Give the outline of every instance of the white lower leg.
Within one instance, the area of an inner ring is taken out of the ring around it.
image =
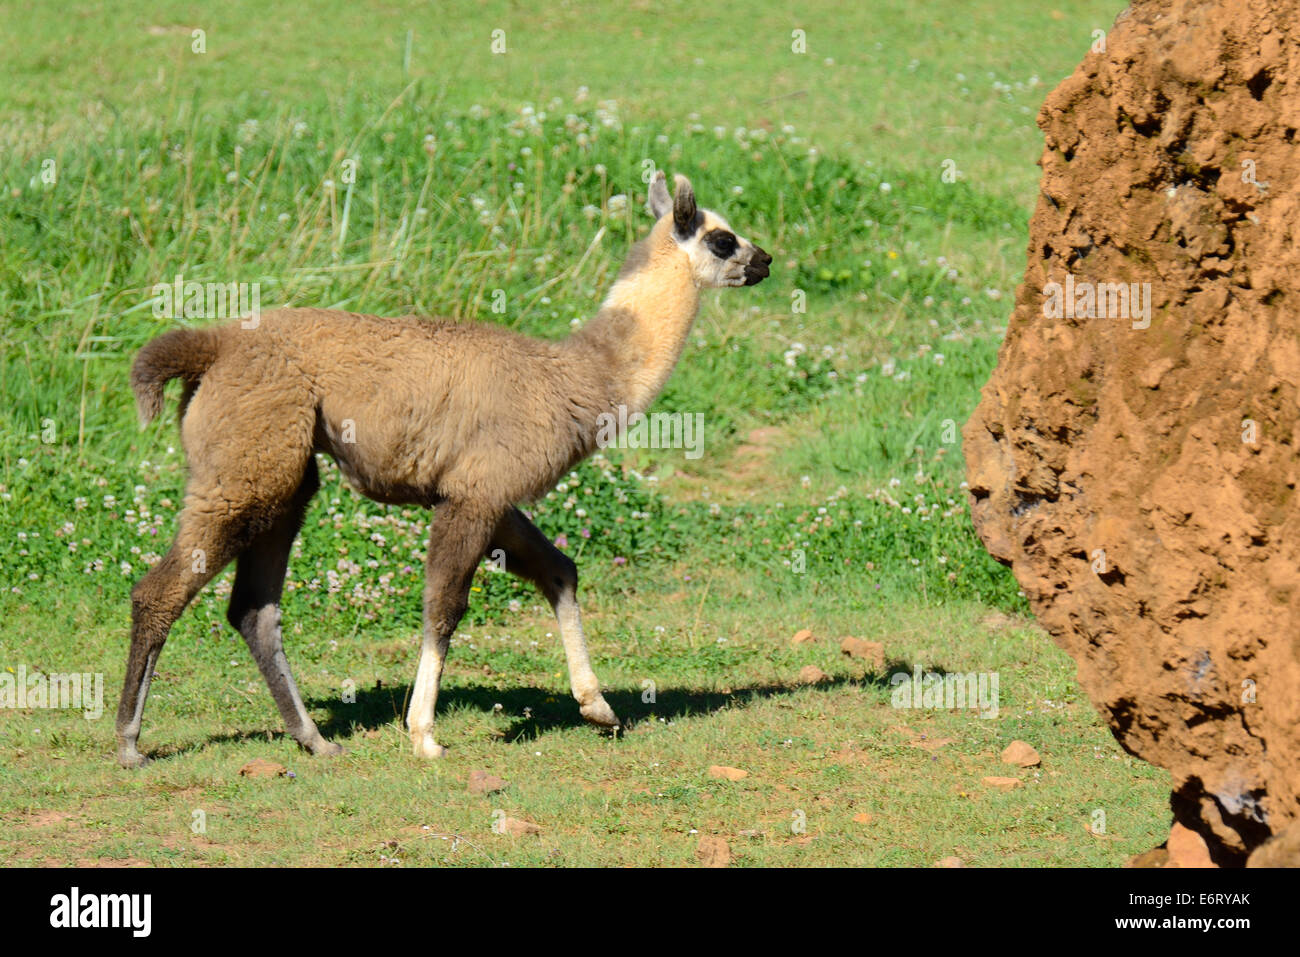
[[[617,727],[620,722],[601,694],[600,683],[591,666],[575,592],[571,589],[566,589],[558,596],[554,607],[566,656],[572,692],[580,706],[582,715],[589,721],[605,726]]]
[[[119,759],[123,764],[143,764],[147,760],[138,752],[138,738],[142,725],[142,716],[158,654],[156,650],[148,655],[137,691],[134,710],[127,724],[117,731]]]
[[[445,754],[445,749],[436,743],[433,735],[434,715],[443,667],[450,639],[434,637],[426,632],[425,636],[407,720],[413,751],[416,756],[428,758],[439,758]]]
[[[258,610],[254,626],[254,634],[249,643],[259,668],[264,677],[291,736],[314,754],[327,756],[342,753],[342,747],[324,739],[304,705],[283,649],[281,625],[281,612],[278,602],[264,606]]]

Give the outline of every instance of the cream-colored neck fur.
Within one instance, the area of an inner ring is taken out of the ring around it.
[[[629,413],[644,411],[657,396],[680,357],[699,306],[699,294],[689,260],[673,239],[673,217],[667,216],[658,221],[646,239],[635,248],[595,317],[577,334],[612,357],[613,363],[608,372],[612,403],[626,405]]]

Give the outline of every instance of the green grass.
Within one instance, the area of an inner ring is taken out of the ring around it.
[[[724,835],[741,864],[927,865],[947,855],[985,865],[1116,864],[1164,838],[1167,776],[1122,754],[1075,683],[1073,665],[1033,623],[1015,582],[979,545],[967,512],[959,434],[993,365],[1023,254],[1040,144],[1033,112],[1116,11],[1097,2],[1007,11],[1004,4],[875,4],[857,11],[819,3],[797,18],[762,4],[738,27],[728,15],[675,4],[655,16],[568,5],[541,13],[498,4],[406,5],[320,3],[309,25],[283,7],[130,3],[55,18],[35,7],[0,10],[11,80],[0,92],[0,541],[5,542],[0,668],[103,673],[106,715],[0,708],[0,822],[20,839],[0,845],[0,862],[207,864],[691,864],[699,835]],[[112,722],[125,654],[129,587],[169,543],[185,476],[172,415],[140,432],[125,379],[134,350],[176,321],[153,316],[152,287],[174,279],[260,282],[262,303],[477,318],[556,338],[595,309],[629,244],[645,232],[645,161],[692,176],[698,196],[775,255],[772,278],[755,288],[707,296],[685,357],[655,408],[704,414],[706,454],[624,449],[585,464],[531,511],[580,563],[592,657],[628,730],[614,741],[579,725],[550,615],[530,587],[482,568],[453,650],[437,719],[449,759],[428,765],[409,756],[400,720],[415,668],[427,513],[372,504],[349,490],[330,463],[294,555],[283,610],[289,655],[312,713],[350,754],[330,763],[296,753],[241,641],[223,621],[230,573],[210,585],[172,631],[147,708],[142,744],[163,758],[136,775],[112,764]],[[889,674],[914,668],[1000,675],[1000,714],[891,708]],[[996,756],[1014,737],[1031,741],[1045,760],[1014,792],[991,790],[981,778],[1011,773]],[[883,642],[889,664],[878,671],[838,653],[843,634]],[[256,756],[287,764],[295,778],[240,779],[237,768]],[[494,834],[495,810],[542,824],[541,838]],[[463,782],[478,767],[511,782],[500,795],[472,797]],[[749,770],[739,783],[708,778],[713,763]],[[207,30],[208,53],[190,53],[190,26]],[[791,30],[806,30],[809,54],[791,53]],[[802,626],[822,639],[796,648],[787,639]],[[814,687],[796,677],[809,664],[828,674]],[[506,30],[507,54],[490,54],[495,28]],[[1101,808],[1108,833],[1083,831]]]

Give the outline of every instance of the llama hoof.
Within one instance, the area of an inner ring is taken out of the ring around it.
[[[418,757],[429,759],[438,759],[444,757],[447,749],[436,743],[431,735],[426,734],[418,737],[413,737],[413,753]]]
[[[118,751],[118,762],[121,767],[125,769],[136,769],[144,767],[150,763],[150,759],[145,756],[134,748]]]
[[[604,699],[601,697],[589,704],[581,706],[580,713],[586,721],[598,726],[608,728],[618,728],[621,724],[612,709]]]
[[[313,742],[304,746],[314,757],[322,757],[326,758],[338,756],[346,753],[346,749],[342,746],[338,744],[327,740],[322,737]]]

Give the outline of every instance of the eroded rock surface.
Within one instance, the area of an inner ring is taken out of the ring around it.
[[[1078,663],[1080,680],[1126,750],[1174,772],[1174,818],[1204,837],[1216,863],[1233,865],[1300,818],[1300,513],[1296,492],[1300,438],[1300,96],[1300,0],[1139,0],[1120,16],[1105,40],[1047,99],[1038,119],[1045,136],[1040,197],[1031,222],[1028,265],[995,372],[963,434],[975,525],[991,553],[1010,564],[1042,624]]]

